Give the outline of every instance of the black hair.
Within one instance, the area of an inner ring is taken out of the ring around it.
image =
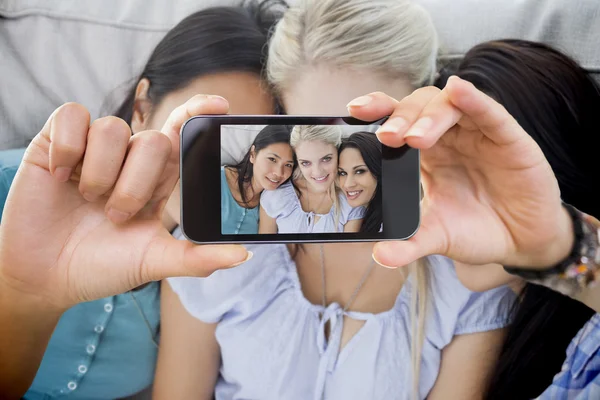
[[[470,50],[455,70],[442,71],[438,84],[441,88],[452,73],[468,81],[503,105],[540,147],[557,177],[562,200],[591,215],[600,216],[600,205],[595,194],[596,160],[600,137],[598,111],[600,107],[600,89],[590,76],[572,59],[547,45],[521,40],[500,40],[481,44]],[[514,320],[510,326],[486,394],[486,399],[529,399],[538,397],[551,383],[565,359],[567,347],[578,331],[595,312],[582,303],[542,286],[526,284],[514,308]]]
[[[272,27],[278,21],[287,5],[283,0],[266,0],[261,2],[255,1],[245,1],[236,6],[214,7],[203,9],[188,16],[171,29],[155,48],[139,77],[128,91],[124,101],[113,114],[131,124],[137,84],[141,79],[146,78],[150,81],[148,97],[153,106],[159,104],[165,96],[186,86],[200,76],[226,72],[248,72],[263,77],[267,54],[267,46]],[[274,104],[276,111],[280,108],[279,104]]]
[[[381,144],[374,134],[369,132],[355,132],[348,137],[343,139],[338,152],[339,156],[345,149],[352,148],[357,149],[360,153],[371,174],[376,178],[377,186],[373,197],[368,203],[360,230],[360,232],[379,232],[381,228],[383,220],[382,207],[382,149]]]
[[[280,143],[285,143],[289,145],[292,127],[283,125],[268,125],[258,133],[249,149],[243,158],[239,163],[228,167],[236,170],[237,174],[237,184],[243,202],[248,206],[248,199],[246,195],[246,189],[250,183],[253,176],[253,165],[250,160],[253,149],[256,155],[263,149],[273,144]],[[294,169],[296,165],[296,160],[294,154]],[[283,184],[291,178],[288,178]]]

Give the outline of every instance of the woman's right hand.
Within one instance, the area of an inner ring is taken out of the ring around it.
[[[200,246],[173,238],[161,223],[162,211],[179,178],[179,131],[184,122],[193,115],[228,113],[228,103],[221,97],[198,95],[174,110],[161,131],[145,131],[132,136],[130,128],[123,120],[113,117],[100,118],[90,125],[90,115],[83,106],[71,103],[63,105],[55,111],[28,148],[11,188],[4,211],[0,232],[0,290],[10,290],[58,310],[64,310],[75,304],[125,292],[145,283],[171,276],[207,276],[217,269],[230,267],[246,260],[250,254],[241,246]]]

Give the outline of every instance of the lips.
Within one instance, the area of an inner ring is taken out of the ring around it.
[[[328,175],[321,177],[312,177],[312,179],[318,183],[322,183],[326,182],[328,177],[329,177],[329,173]]]
[[[357,190],[355,191],[346,191],[346,195],[349,201],[350,200],[354,200],[360,196],[363,191],[361,190]]]
[[[265,177],[266,181],[274,187],[278,187],[281,182],[281,179],[273,179],[266,176]]]

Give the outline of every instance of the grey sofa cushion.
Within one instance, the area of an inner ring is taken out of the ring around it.
[[[63,102],[72,101],[84,104],[95,118],[116,108],[121,91],[136,78],[154,46],[170,28],[187,15],[204,7],[238,3],[233,0],[53,0],[0,0],[0,122],[0,149],[24,147],[43,125],[50,113]],[[600,2],[596,0],[567,1],[563,0],[416,0],[429,11],[440,34],[445,59],[459,57],[474,44],[491,39],[512,37],[543,41],[566,51],[600,79]],[[107,98],[112,98],[114,102],[106,102]]]

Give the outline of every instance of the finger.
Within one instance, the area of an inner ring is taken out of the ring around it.
[[[517,122],[508,112],[503,106],[476,88],[473,84],[458,77],[452,75],[449,79],[444,91],[447,95],[450,101],[460,112],[469,117],[470,122],[477,126],[490,140],[499,145],[507,145],[528,137],[527,133],[523,130]]]
[[[131,131],[127,123],[121,119],[114,117],[106,117],[93,122],[89,130],[84,158],[79,179],[79,190],[88,201],[94,201],[100,196],[104,195],[115,185],[126,155],[131,136]]]
[[[235,267],[252,258],[252,253],[247,251],[242,245],[196,245],[188,241],[178,240],[172,237],[157,237],[154,242],[150,245],[144,257],[143,268],[141,272],[143,282],[160,280],[169,277],[186,276],[205,277],[220,269]]]
[[[382,92],[374,92],[364,96],[358,97],[347,104],[347,109],[351,116],[366,121],[374,121],[390,115],[393,113],[399,102],[390,96]]]
[[[453,103],[449,100],[447,92],[442,90],[428,100],[423,99],[424,106],[414,120],[410,123],[408,128],[403,135],[404,140],[409,146],[420,149],[427,149],[432,147],[440,138],[460,121],[463,116],[460,110],[455,107]]]
[[[223,98],[219,96],[207,95],[196,95],[182,105],[176,108],[170,115],[161,130],[169,139],[171,143],[171,152],[169,156],[164,179],[156,189],[154,196],[157,202],[162,202],[171,195],[179,176],[180,138],[180,132],[183,125],[189,118],[200,115],[215,115],[226,114],[229,109],[229,103]]]
[[[388,120],[380,127],[376,133],[380,141],[384,144],[391,147],[400,147],[405,144],[404,135],[409,127],[416,121],[427,104],[436,96],[440,93],[440,89],[433,87],[427,87],[418,89],[408,96],[399,101],[379,92],[364,96],[364,100],[357,99],[356,103],[350,102],[348,109],[352,116],[365,120],[374,120],[389,115]]]
[[[424,216],[424,221],[414,236],[407,240],[403,241],[389,241],[376,243],[373,252],[373,259],[380,265],[387,268],[396,268],[408,265],[413,262],[423,257],[434,254],[445,254],[445,250],[447,246],[447,242],[442,229],[439,225],[427,223]]]
[[[403,145],[408,144],[413,147],[419,147],[419,143],[410,141],[407,143],[406,136],[407,131],[421,116],[425,108],[435,99],[440,95],[440,89],[433,87],[424,87],[417,90],[401,100],[388,120],[377,132],[377,136],[382,143],[391,147],[399,147]]]
[[[74,103],[67,103],[57,109],[49,119],[46,126],[42,129],[41,135],[48,140],[50,144],[49,149],[49,169],[53,176],[60,181],[64,182],[68,180],[73,170],[81,160],[85,151],[90,120],[90,115],[86,108],[81,105]]]
[[[134,135],[131,139],[127,157],[113,191],[106,205],[106,215],[115,223],[122,223],[139,212],[151,199],[156,187],[162,176],[171,150],[171,143],[165,135],[157,131],[145,131]]]
[[[181,127],[191,117],[199,115],[211,115],[226,114],[229,109],[229,104],[226,99],[220,96],[199,94],[192,97],[188,101],[171,112],[161,131],[169,136],[176,136],[178,140]]]

